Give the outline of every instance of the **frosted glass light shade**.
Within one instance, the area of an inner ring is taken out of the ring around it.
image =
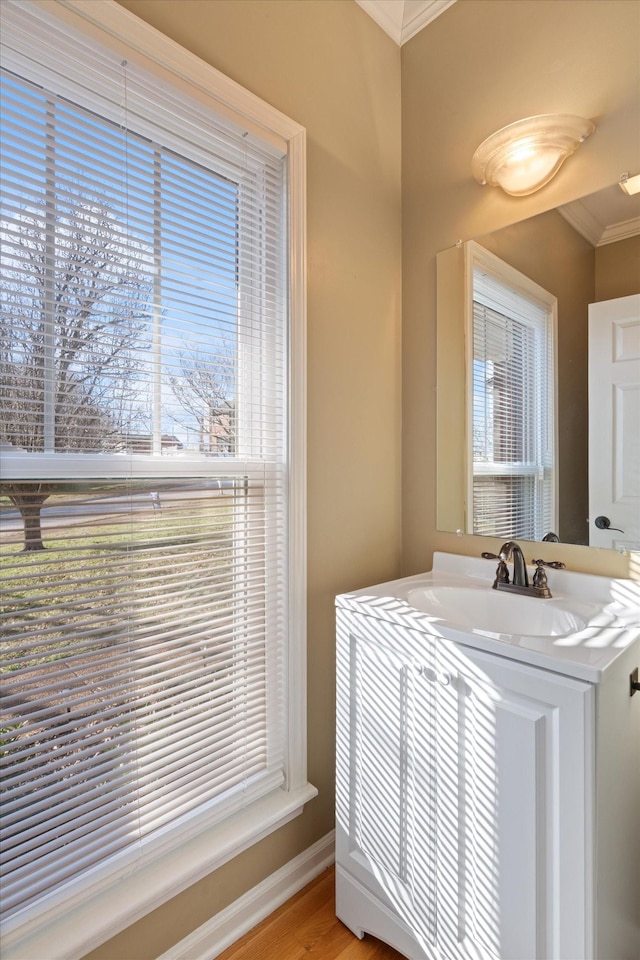
[[[472,172],[478,182],[501,187],[506,193],[516,196],[523,196],[533,193],[550,181],[565,160],[595,129],[595,124],[590,120],[570,115],[542,115],[521,120],[506,126],[486,139],[477,149],[472,160]]]

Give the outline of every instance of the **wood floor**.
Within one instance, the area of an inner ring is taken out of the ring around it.
[[[334,868],[330,867],[317,878],[218,957],[218,960],[404,960],[403,956],[386,944],[367,935],[360,941],[335,917],[334,880]]]

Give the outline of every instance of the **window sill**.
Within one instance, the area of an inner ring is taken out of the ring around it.
[[[136,851],[135,856],[95,873],[90,881],[78,885],[70,884],[45,903],[26,908],[8,922],[3,930],[3,960],[41,960],[42,956],[70,959],[79,958],[221,866],[301,813],[305,804],[317,794],[317,789],[308,783],[299,789],[288,792],[278,789],[260,799],[237,815],[198,830],[173,831],[169,841]]]

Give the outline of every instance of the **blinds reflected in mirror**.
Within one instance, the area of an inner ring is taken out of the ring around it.
[[[473,332],[471,429],[473,514],[471,532],[476,534],[540,540],[554,525],[554,408],[553,315],[548,305],[531,298],[505,280],[476,265],[473,272]]]

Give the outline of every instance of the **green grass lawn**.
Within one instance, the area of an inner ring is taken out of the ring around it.
[[[0,741],[5,749],[18,749],[21,736],[49,736],[66,711],[100,709],[104,670],[120,683],[136,658],[143,663],[162,656],[162,649],[178,651],[186,664],[205,664],[204,656],[215,657],[215,642],[234,621],[234,591],[232,586],[234,499],[212,498],[191,505],[183,500],[173,504],[167,497],[161,510],[138,510],[114,522],[90,520],[43,529],[46,550],[23,553],[21,536],[0,546],[0,629],[3,639],[0,661],[3,701],[7,708],[0,713]],[[34,731],[33,710],[43,716],[40,733]],[[15,722],[18,715],[27,720]]]
[[[189,506],[182,502],[172,507],[169,502],[160,511],[140,510],[114,522],[101,521],[83,522],[43,529],[45,551],[22,552],[22,538],[0,545],[0,626],[4,639],[0,670],[25,669],[45,660],[80,654],[121,635],[123,618],[133,617],[139,621],[178,618],[182,606],[199,603],[229,579],[231,561],[234,512],[232,502],[221,500]]]

